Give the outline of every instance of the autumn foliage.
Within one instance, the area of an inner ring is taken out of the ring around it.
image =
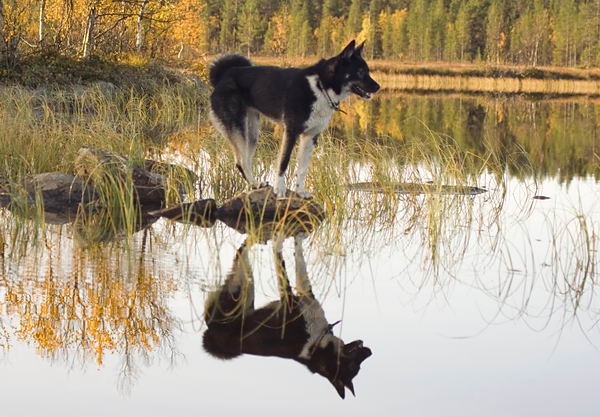
[[[414,61],[437,61],[486,62],[497,64],[596,66],[600,65],[600,0],[284,0],[0,0],[0,59],[9,65],[31,54],[58,54],[73,57],[87,57],[93,55],[108,57],[131,53],[167,59],[186,59],[235,51],[247,54],[302,56],[329,55],[350,39],[365,40],[367,58],[400,59]]]

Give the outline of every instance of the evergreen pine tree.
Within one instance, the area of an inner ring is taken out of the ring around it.
[[[369,5],[368,18],[370,23],[369,27],[369,31],[367,33],[365,51],[366,49],[366,57],[371,59],[377,57],[379,53],[380,47],[380,32],[377,23],[378,18],[381,7],[380,0],[371,0]]]
[[[225,52],[235,50],[237,41],[236,32],[238,0],[224,0],[220,9],[220,15],[219,48],[221,52]]]
[[[443,60],[443,55],[445,39],[446,14],[444,0],[435,0],[432,13],[431,14],[430,41],[431,43],[428,49],[429,51],[429,59],[438,60]]]
[[[245,49],[248,56],[259,47],[257,44],[259,35],[262,34],[263,20],[260,14],[260,0],[246,0],[242,10],[239,28],[240,44]]]
[[[359,33],[361,29],[362,19],[362,0],[352,0],[348,14],[348,17],[346,23],[346,39],[350,39],[355,37]]]
[[[317,53],[321,56],[326,56],[330,55],[332,47],[330,35],[332,30],[331,23],[331,8],[332,0],[324,0],[322,8],[322,12],[320,24],[318,29],[317,46]]]
[[[505,0],[492,0],[488,9],[486,21],[486,57],[489,62],[493,62],[499,65],[505,36],[502,31],[504,15],[504,8]]]

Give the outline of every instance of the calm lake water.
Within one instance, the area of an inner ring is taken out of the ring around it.
[[[333,132],[342,137],[360,137],[384,144],[435,133],[440,139],[450,138],[466,153],[485,160],[493,148],[496,169],[473,172],[478,186],[489,190],[481,195],[398,195],[394,211],[375,225],[357,217],[346,219],[340,235],[334,240],[327,221],[302,244],[312,288],[330,323],[342,320],[333,332],[347,342],[359,339],[373,351],[354,380],[356,396],[341,400],[327,380],[291,360],[245,355],[229,361],[212,358],[202,347],[204,305],[210,291],[222,284],[245,237],[221,224],[209,229],[193,228],[162,220],[137,234],[129,250],[116,243],[86,250],[77,243],[71,225],[48,226],[41,244],[18,255],[18,243],[3,237],[0,261],[0,343],[2,347],[0,409],[5,416],[207,415],[278,414],[289,416],[323,415],[506,416],[597,416],[600,411],[600,302],[595,294],[600,290],[600,104],[591,99],[428,95],[406,94],[386,96],[369,103],[354,101],[343,106],[350,114],[336,116]],[[255,282],[256,307],[279,299],[272,246],[257,244],[247,250]],[[294,240],[287,239],[282,250],[293,286],[294,278]],[[381,195],[349,191],[347,199],[363,198],[369,204],[379,204]],[[360,162],[358,177],[370,181],[368,163]],[[423,162],[416,157],[409,169],[418,173]],[[9,212],[2,210],[2,223],[16,222]],[[416,183],[435,179],[424,174]]]

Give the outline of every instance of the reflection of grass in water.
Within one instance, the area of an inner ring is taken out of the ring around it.
[[[556,336],[560,338],[563,330],[574,323],[593,345],[598,343],[590,336],[597,330],[598,317],[597,298],[600,259],[598,255],[598,237],[600,233],[600,223],[589,213],[584,214],[581,208],[571,207],[564,210],[557,209],[551,212],[541,212],[541,227],[533,231],[527,230],[527,224],[519,222],[515,225],[522,229],[516,233],[524,233],[519,240],[514,236],[503,236],[496,256],[489,258],[487,270],[477,271],[482,275],[475,280],[475,288],[482,291],[498,303],[496,311],[487,319],[490,324],[495,324],[499,321],[521,319],[532,329],[539,331],[550,328],[558,329]],[[497,279],[489,279],[489,274],[498,274]],[[546,253],[539,253],[540,248],[546,249]],[[473,285],[472,281],[466,281],[466,285]]]
[[[574,317],[580,308],[586,311],[593,307],[592,298],[595,288],[598,284],[600,260],[598,252],[598,245],[600,229],[600,224],[594,217],[584,213],[581,208],[574,208],[573,214],[560,222],[560,228],[556,229],[557,219],[546,219],[547,229],[551,231],[553,241],[552,250],[550,258],[553,262],[549,266],[552,270],[550,286],[557,288],[556,294],[562,296],[562,304],[570,307],[569,313]]]
[[[452,241],[453,253],[446,253],[447,259],[455,256],[464,248],[464,244],[458,245],[453,237],[461,228],[470,227],[473,221],[492,222],[502,207],[504,191],[503,170],[492,151],[484,158],[465,153],[451,139],[427,130],[424,125],[422,137],[408,138],[401,144],[391,141],[371,141],[360,138],[350,140],[341,148],[333,143],[326,143],[313,169],[313,187],[321,200],[334,202],[328,205],[330,228],[325,228],[325,234],[331,236],[331,227],[340,231],[333,240],[339,239],[348,227],[355,230],[355,235],[347,237],[352,241],[370,239],[364,230],[388,230],[390,242],[379,242],[378,247],[396,241],[399,236],[407,237],[416,234],[429,251],[431,265],[435,266],[442,262],[440,248]],[[491,188],[488,194],[475,197],[459,195],[448,195],[443,192],[443,185],[478,185],[483,178],[487,183],[483,185]],[[429,182],[433,189],[441,192],[425,195],[397,195],[394,185],[409,182],[422,183]],[[378,194],[349,194],[344,184],[371,180],[383,186]],[[474,214],[483,212],[474,209],[480,199],[487,203],[486,219],[473,219]]]

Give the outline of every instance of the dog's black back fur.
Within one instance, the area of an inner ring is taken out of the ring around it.
[[[316,98],[311,92],[305,77],[314,73],[314,69],[281,68],[273,66],[249,66],[238,65],[244,61],[249,62],[246,58],[236,55],[227,55],[214,63],[211,69],[211,78],[218,81],[213,84],[215,89],[211,97],[211,105],[214,112],[218,114],[224,124],[240,126],[247,109],[251,107],[273,120],[283,121],[286,114],[292,125],[302,123],[307,120],[310,112],[310,105]]]
[[[242,56],[233,54],[229,54],[221,57],[211,65],[209,72],[209,79],[212,86],[215,87],[221,79],[225,72],[229,69],[233,67],[245,67],[252,66],[252,63],[246,58]]]

